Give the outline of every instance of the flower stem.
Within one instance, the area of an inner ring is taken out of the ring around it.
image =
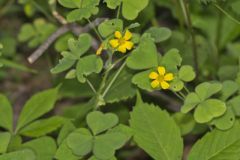
[[[96,28],[94,24],[93,26],[93,23],[89,20],[91,19],[87,19],[88,22],[92,27],[94,31],[97,35],[100,41],[103,42],[103,40],[100,34]]]
[[[126,60],[121,66],[117,72],[114,76],[113,78],[103,93],[102,96],[104,98],[113,84],[115,82],[119,75],[126,65]]]
[[[173,92],[177,97],[183,101],[184,101],[184,98],[176,92],[173,91]]]
[[[97,94],[97,92],[92,83],[87,79],[86,80],[86,81],[94,93]]]

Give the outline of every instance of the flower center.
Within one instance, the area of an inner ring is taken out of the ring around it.
[[[158,78],[159,83],[160,82],[164,81],[164,75],[159,75]]]
[[[121,37],[118,41],[120,45],[123,45],[125,42],[126,41],[122,38]]]

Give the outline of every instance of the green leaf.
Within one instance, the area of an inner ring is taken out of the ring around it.
[[[168,39],[169,39],[172,33],[170,29],[163,27],[152,27],[145,32],[151,34],[151,36],[157,44],[158,43],[159,43]]]
[[[96,135],[113,127],[117,125],[119,121],[118,117],[114,114],[113,113],[109,113],[103,114],[103,113],[98,111],[94,111],[94,112],[89,113],[86,120],[89,127],[92,131],[94,135]]]
[[[183,135],[186,135],[191,132],[194,128],[196,123],[195,122],[194,118],[193,118],[192,114],[188,113],[189,114],[184,114],[180,112],[173,114],[173,116],[172,116],[175,121],[179,127],[181,131],[182,136]]]
[[[179,78],[182,80],[186,82],[189,82],[195,79],[196,75],[194,70],[192,66],[186,65],[185,65],[181,67],[178,74],[179,74]]]
[[[227,107],[227,110],[225,114],[219,117],[212,120],[211,124],[215,125],[218,129],[225,130],[227,130],[231,128],[234,124],[235,120],[235,116],[231,108],[229,107]]]
[[[156,46],[153,41],[150,37],[145,35],[146,36],[143,36],[140,42],[139,47],[132,52],[127,59],[127,66],[132,69],[139,70],[152,68],[158,66],[158,54]]]
[[[72,153],[71,149],[67,146],[67,140],[64,140],[59,147],[56,152],[55,157],[56,159],[61,160],[78,160],[81,158],[79,157],[78,157]]]
[[[83,18],[88,19],[93,15],[97,14],[98,12],[98,10],[97,5],[99,4],[99,0],[86,0],[88,1],[80,0],[75,0],[72,2],[65,0],[61,0],[62,2],[61,4],[66,7],[69,8],[76,8],[67,15],[67,20],[70,22],[79,21],[83,19]]]
[[[225,81],[224,81],[222,85],[221,96],[221,98],[219,99],[226,100],[239,90],[239,87],[237,83],[233,81],[229,80]]]
[[[196,121],[196,122],[201,123],[205,123],[210,121],[214,118],[219,117],[225,113],[227,109],[225,103],[217,99],[209,99],[205,101],[200,103],[197,107],[194,113],[194,117]]]
[[[68,135],[76,129],[76,128],[72,122],[68,121],[63,125],[63,126],[60,131],[57,139],[57,144],[59,145],[66,139]]]
[[[46,119],[39,120],[35,121],[32,123],[28,125],[19,131],[20,134],[25,136],[32,137],[38,137],[43,136],[54,131],[60,127],[62,126],[62,125],[65,121],[65,119],[61,117],[57,116],[53,116],[53,117]]]
[[[22,145],[22,148],[27,148],[31,149],[35,152],[36,156],[36,159],[34,160],[52,160],[56,151],[57,146],[56,145],[55,140],[50,137],[40,137],[42,138],[35,139],[31,141],[27,142]]]
[[[127,19],[128,20],[134,20],[136,17],[137,19],[137,17],[139,13],[140,12],[146,7],[147,7],[149,0],[141,0],[141,3],[136,3],[136,1],[134,0],[122,0],[123,4],[122,5],[122,13],[123,17]]]
[[[36,160],[36,157],[34,152],[30,149],[23,149],[25,150],[14,151],[16,152],[11,152],[6,154],[0,155],[0,160],[19,160],[17,159],[21,160],[19,159],[24,160]]]
[[[0,132],[0,143],[1,141],[0,146],[0,154],[6,153],[6,152],[8,148],[9,143],[11,139],[11,134],[8,132]]]
[[[82,0],[58,0],[59,3],[63,6],[67,8],[76,8],[78,3],[79,4],[80,4]]]
[[[84,128],[81,128],[73,132],[68,136],[67,140],[67,144],[68,146],[72,151],[75,155],[80,156],[84,156],[91,152],[91,151],[93,147],[93,136],[92,136],[90,131],[89,130]]]
[[[240,96],[235,96],[237,97],[234,97],[227,102],[227,105],[232,107],[232,109],[234,113],[236,116],[240,116]]]
[[[211,132],[208,133],[195,144],[190,152],[189,157],[188,155],[188,160],[218,160],[222,159],[233,160],[238,160],[240,156],[240,147],[239,149],[240,142],[240,138],[239,136],[240,132],[240,128],[239,123],[235,123],[233,127],[229,130],[225,131],[218,130],[216,129]],[[208,147],[211,146],[211,148]]]
[[[102,37],[106,37],[112,34],[116,31],[120,31],[120,33],[123,29],[123,21],[119,19],[111,19],[113,20],[108,20],[103,22],[98,26],[98,30]]]
[[[165,66],[169,71],[173,71],[177,70],[177,67],[181,65],[182,61],[182,59],[180,55],[178,50],[176,49],[172,49],[170,50],[162,57],[161,61],[161,65]]]
[[[8,145],[8,152],[14,151],[18,150],[21,146],[22,144],[22,140],[21,136],[17,135],[12,135],[10,141]]]
[[[92,42],[91,44],[92,40],[91,34],[90,36],[88,33],[84,33],[79,36],[78,40],[76,40],[73,38],[69,39],[68,42],[68,46],[72,54],[76,56],[78,58],[88,51],[90,49]]]
[[[134,139],[138,146],[140,147],[154,159],[159,160],[181,160],[182,158],[183,146],[183,142],[180,131],[173,119],[169,116],[167,112],[162,110],[156,106],[143,103],[141,105],[140,103],[136,106],[131,114],[130,125],[134,132]]]
[[[128,138],[123,133],[119,132],[108,132],[108,133],[101,135],[95,137],[94,142],[93,153],[96,158],[101,159],[111,159],[115,154],[115,150],[116,150],[122,147],[128,140]]]
[[[104,99],[106,103],[113,103],[128,99],[129,98],[133,97],[136,93],[136,89],[135,88],[131,82],[131,80],[133,76],[127,69],[124,69],[119,75],[117,79],[113,84],[107,93]],[[113,75],[117,74],[114,71]],[[110,80],[113,78],[111,77],[108,79]],[[109,81],[106,83],[109,84]],[[127,90],[128,92],[125,91]]]
[[[153,89],[151,86],[151,80],[149,79],[149,75],[152,71],[153,70],[149,70],[135,74],[133,78],[132,79],[132,83],[136,85],[140,88],[146,90],[150,92],[154,90]]]
[[[44,114],[48,112],[53,109],[55,103],[57,99],[58,88],[56,88],[52,89],[46,90],[36,94],[29,99],[24,106],[20,114],[17,125],[16,131],[19,131],[20,129],[28,124],[34,120],[40,117]]]
[[[222,89],[222,84],[221,84],[217,82],[209,83],[210,82],[205,82],[200,84],[196,87],[195,91],[198,96],[202,101],[210,97],[218,92]]]
[[[104,1],[107,5],[107,7],[111,9],[115,9],[121,4],[122,0],[104,0]]]
[[[182,114],[183,113],[187,113],[196,107],[201,101],[197,94],[193,92],[189,93],[185,99],[184,104],[181,109]]]
[[[0,127],[2,127],[10,131],[12,131],[13,127],[12,124],[13,126],[13,114],[12,116],[13,112],[12,107],[8,99],[4,95],[0,94]]]
[[[72,67],[75,63],[76,61],[72,59],[67,58],[63,58],[59,60],[59,64],[58,64],[53,68],[51,69],[51,73],[54,74],[60,73],[67,70]]]
[[[171,81],[170,86],[171,90],[173,90],[175,92],[181,91],[184,87],[184,85],[183,81],[182,81],[178,78],[176,77]]]
[[[103,62],[101,58],[98,56],[94,55],[90,55],[80,59],[77,64],[76,71],[77,77],[79,81],[79,82],[84,83],[86,80],[85,76],[88,76],[93,73],[98,73],[102,70],[103,66]]]

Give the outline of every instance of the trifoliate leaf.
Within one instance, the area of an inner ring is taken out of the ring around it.
[[[98,111],[94,111],[94,112],[89,113],[86,120],[89,127],[92,131],[94,135],[96,135],[113,127],[117,125],[119,120],[117,116],[116,115],[112,113],[108,113],[104,114],[103,113]]]
[[[239,86],[236,82],[229,80],[225,81],[222,83],[221,98],[219,99],[226,100],[235,93],[239,90]]]
[[[104,0],[104,1],[107,5],[107,7],[111,9],[115,9],[121,4],[122,0]]]
[[[170,50],[162,57],[161,61],[161,65],[166,67],[169,71],[173,71],[177,70],[177,67],[181,65],[182,61],[182,59],[180,55],[178,50],[176,49],[172,49]]]
[[[195,125],[196,124],[194,119],[191,113],[185,114],[184,114],[180,112],[173,114],[172,116],[179,127],[181,131],[181,134],[184,135],[188,134],[189,133],[194,129]]]
[[[193,92],[189,93],[185,99],[184,104],[181,109],[182,114],[183,113],[187,113],[196,107],[201,101],[197,94]]]
[[[168,37],[169,39],[172,33],[170,29],[163,27],[152,27],[145,32],[151,34],[151,36],[157,44],[158,43],[159,43],[168,39]]]
[[[93,55],[89,55],[91,56],[82,57],[84,58],[79,59],[76,67],[76,72],[77,78],[80,83],[84,83],[86,80],[86,78],[84,77],[88,76],[93,73],[98,73],[102,70],[103,66],[103,62],[101,58],[99,56]]]
[[[154,41],[148,36],[146,35],[142,37],[139,45],[137,49],[136,49],[131,53],[127,59],[127,66],[132,69],[139,70],[152,68],[158,66],[158,54],[156,46],[154,43]]]
[[[166,111],[162,111],[159,107],[143,103],[142,104],[138,103],[138,105],[134,107],[133,111],[131,114],[130,125],[133,130],[134,134],[134,139],[138,146],[151,156],[154,160],[181,160],[183,151],[183,142],[179,128],[174,121],[168,114]]]
[[[186,65],[185,65],[181,67],[178,74],[179,74],[179,78],[184,81],[186,82],[190,82],[190,81],[194,80],[194,79],[196,76],[195,72],[192,66]]]
[[[149,75],[152,71],[153,70],[149,70],[135,74],[133,78],[132,79],[132,83],[136,85],[140,88],[146,90],[150,92],[151,91],[153,91],[153,88],[151,86],[151,80],[149,79]]]
[[[235,96],[237,97],[234,97],[227,102],[227,105],[232,107],[232,109],[234,113],[236,116],[240,116],[240,96]]]
[[[225,103],[217,99],[209,99],[205,101],[200,103],[197,107],[194,113],[194,119],[199,123],[206,123],[210,121],[214,118],[215,118],[219,117],[225,113],[227,109]]]
[[[206,82],[199,84],[196,88],[196,90],[195,88],[196,93],[201,100],[204,100],[210,97],[218,92],[222,89],[222,84],[221,84],[217,82],[209,83],[210,82]]]
[[[58,64],[53,68],[51,69],[51,73],[54,74],[60,73],[67,70],[72,67],[75,63],[76,61],[72,59],[67,58],[63,58],[59,60],[59,64]]]
[[[184,87],[184,83],[178,78],[174,78],[172,82],[171,80],[170,86],[171,90],[173,90],[175,92],[181,91]]]
[[[12,152],[6,154],[0,155],[0,160],[13,160],[17,159],[26,160],[36,160],[36,156],[34,152],[35,151],[33,151],[30,149],[22,149],[24,150],[20,150]]]
[[[227,130],[231,128],[234,124],[235,120],[235,116],[231,108],[231,106],[230,108],[228,105],[227,110],[224,115],[221,116],[217,118],[214,118],[211,123],[211,124],[215,125],[218,129],[225,130]]]
[[[102,37],[106,37],[112,34],[116,31],[120,31],[120,33],[123,29],[123,21],[119,19],[111,19],[113,20],[108,20],[104,22],[103,22],[98,26],[98,30]]]
[[[67,139],[67,144],[68,146],[72,151],[75,155],[80,156],[84,156],[91,152],[91,151],[93,147],[93,136],[92,136],[90,131],[84,128],[80,128],[70,134]]]
[[[71,150],[67,145],[67,140],[64,140],[58,148],[55,155],[55,158],[59,160],[78,160],[82,157],[79,157],[73,154]]]

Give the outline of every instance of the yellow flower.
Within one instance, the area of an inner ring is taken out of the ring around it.
[[[122,53],[126,53],[128,49],[129,50],[131,50],[132,49],[134,44],[129,40],[132,38],[132,34],[129,30],[125,30],[127,31],[125,32],[124,37],[121,32],[117,31],[116,31],[114,35],[115,35],[115,39],[110,40],[109,42],[112,47]]]
[[[98,49],[97,48],[96,55],[100,55],[102,52],[104,47],[103,42]]]
[[[158,70],[158,74],[157,72],[152,72],[149,74],[149,78],[153,80],[151,83],[152,88],[156,88],[161,87],[163,89],[168,89],[170,87],[170,83],[169,85],[168,81],[172,81],[174,78],[173,74],[171,73],[166,73],[166,71],[165,67],[161,66],[160,66],[156,69]]]

